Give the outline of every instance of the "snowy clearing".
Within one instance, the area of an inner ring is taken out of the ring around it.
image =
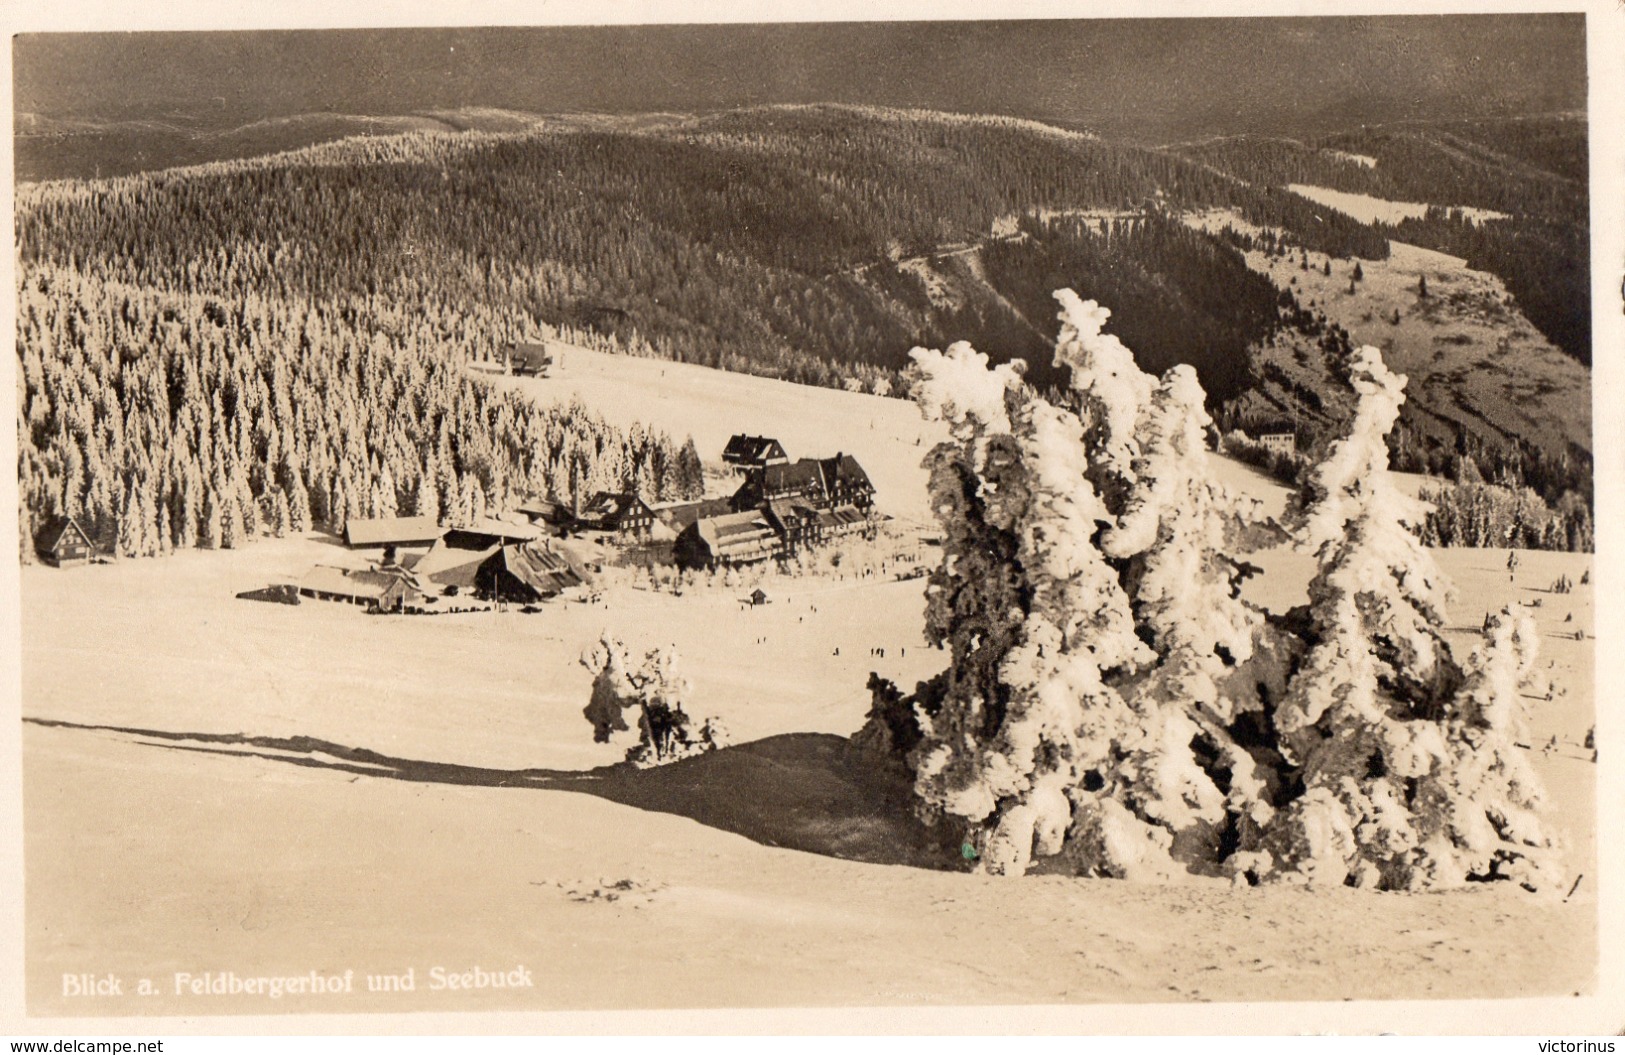
[[[1342,212],[1364,223],[1396,224],[1408,218],[1422,218],[1431,206],[1427,203],[1394,201],[1361,194],[1304,184],[1289,184],[1287,189],[1303,197]],[[1480,208],[1449,206],[1476,223],[1507,218],[1507,214]],[[1375,159],[1366,159],[1374,166]]]
[[[1374,169],[1377,165],[1377,159],[1371,156],[1336,150],[1328,149],[1323,152],[1335,158],[1356,164],[1369,169]]]

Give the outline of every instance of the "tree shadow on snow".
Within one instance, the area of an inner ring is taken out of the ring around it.
[[[401,758],[305,736],[281,737],[181,732],[87,724],[27,717],[24,722],[42,727],[114,733],[149,747],[256,759],[374,778],[475,787],[562,791],[593,795],[631,808],[676,815],[768,845],[861,862],[959,870],[965,866],[958,852],[914,817],[909,777],[840,736],[816,733],[781,734],[644,770],[624,764],[583,771],[540,769],[507,770]]]

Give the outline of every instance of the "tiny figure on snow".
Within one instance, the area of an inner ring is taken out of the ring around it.
[[[1515,550],[1510,550],[1506,566],[1509,573],[1509,581],[1515,581],[1515,572],[1519,562],[1517,554]]]

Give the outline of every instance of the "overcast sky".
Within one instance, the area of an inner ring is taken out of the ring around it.
[[[809,24],[36,35],[13,38],[17,111],[96,118],[166,117],[221,124],[312,111],[376,114],[468,106],[495,106],[536,112],[698,110],[774,102],[842,101],[1020,115],[1075,122],[1112,134],[1154,139],[1251,130],[1301,132],[1395,119],[1583,109],[1585,105],[1584,17],[1578,15],[1205,19]]]

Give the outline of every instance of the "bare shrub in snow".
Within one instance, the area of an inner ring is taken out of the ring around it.
[[[581,656],[582,665],[595,673],[591,698],[583,713],[594,727],[594,740],[608,743],[620,732],[630,732],[624,713],[637,707],[638,742],[628,748],[625,760],[639,766],[659,765],[727,745],[727,732],[717,718],[696,719],[684,709],[693,687],[680,672],[676,649],[650,649],[640,661],[634,660],[623,643],[607,633]]]

